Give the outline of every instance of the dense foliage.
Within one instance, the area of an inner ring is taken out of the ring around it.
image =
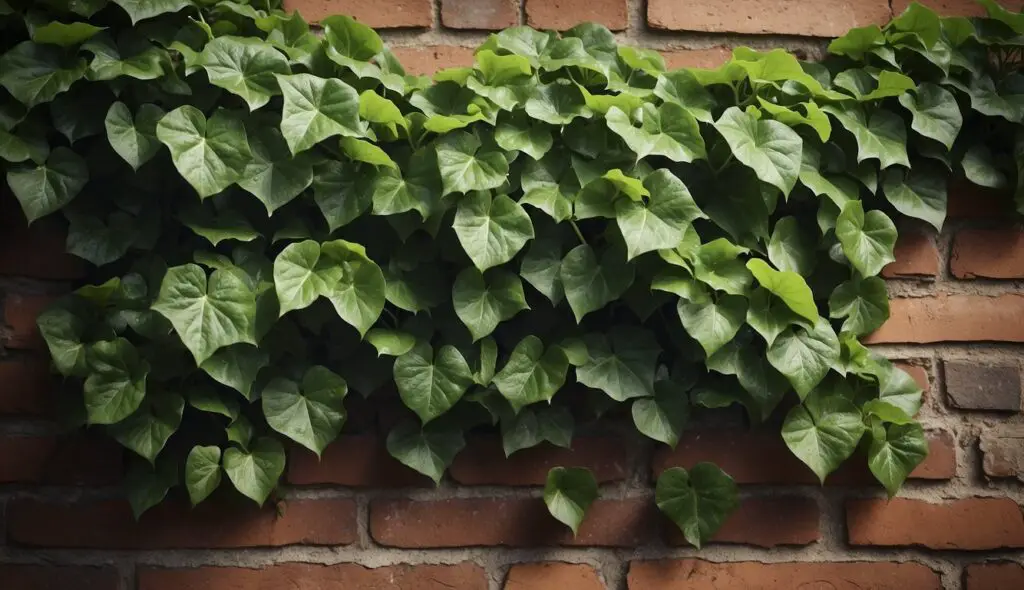
[[[326,18],[320,32],[265,0],[0,0],[0,152],[7,183],[30,221],[56,213],[68,219],[68,251],[95,264],[94,280],[44,313],[38,321],[58,371],[77,385],[64,399],[71,421],[102,429],[140,457],[127,479],[132,505],[141,514],[178,485],[200,503],[227,479],[239,492],[263,504],[286,468],[285,438],[320,454],[344,427],[349,388],[378,405],[400,397],[404,419],[386,438],[392,456],[438,481],[473,429],[499,429],[507,455],[545,442],[568,447],[575,428],[626,408],[640,433],[668,445],[676,445],[694,407],[742,405],[755,424],[783,405],[782,436],[792,452],[823,480],[862,445],[873,473],[892,495],[928,451],[916,414],[922,393],[912,379],[858,342],[888,317],[888,293],[879,272],[893,257],[896,213],[942,226],[950,177],[998,188],[1020,181],[1024,80],[1016,71],[1024,42],[1024,17],[987,2],[990,19],[941,18],[917,4],[885,28],[865,26],[833,42],[824,63],[802,62],[787,52],[739,49],[721,69],[667,71],[658,53],[621,45],[601,26],[583,23],[561,35],[520,27],[492,35],[477,51],[474,67],[443,70],[431,78],[408,76],[374,31],[345,16]],[[668,470],[658,481],[655,501],[696,546],[708,538],[736,505],[736,485],[713,464]],[[599,489],[587,469],[553,469],[543,495],[553,515],[575,530]]]

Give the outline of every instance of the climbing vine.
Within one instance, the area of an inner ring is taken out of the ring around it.
[[[507,455],[544,443],[569,447],[575,429],[624,410],[639,432],[663,444],[676,446],[694,407],[742,406],[754,424],[782,409],[784,442],[822,481],[863,445],[871,472],[892,495],[928,451],[916,415],[922,392],[912,379],[858,341],[886,321],[890,308],[881,269],[893,259],[896,215],[943,226],[948,180],[958,177],[989,188],[1021,187],[1024,80],[1019,74],[1024,18],[985,0],[989,18],[941,18],[916,3],[887,26],[858,28],[831,43],[827,60],[811,64],[785,52],[738,48],[720,69],[668,71],[658,53],[622,45],[602,26],[584,23],[561,34],[518,26],[493,35],[477,49],[473,67],[445,69],[430,78],[409,75],[373,30],[345,16],[326,17],[315,30],[272,0],[0,0],[0,157],[8,186],[30,222],[52,214],[67,218],[67,251],[94,264],[92,280],[39,316],[56,371],[75,384],[65,401],[69,420],[108,433],[137,456],[126,482],[137,515],[180,486],[196,504],[225,484],[263,505],[286,469],[286,439],[320,454],[344,427],[347,397],[364,395],[372,405],[401,399],[401,418],[386,440],[394,458],[438,482],[473,429],[498,429]],[[713,464],[666,470],[657,483],[656,502],[695,546],[707,540],[737,505],[735,482]],[[599,489],[588,470],[555,468],[543,493],[552,514],[575,531]]]

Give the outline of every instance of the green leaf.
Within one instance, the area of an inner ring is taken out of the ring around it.
[[[441,185],[435,151],[425,147],[413,153],[406,165],[400,166],[400,170],[385,167],[377,169],[372,188],[372,205],[374,215],[394,215],[414,210],[425,220],[432,214],[441,192]]]
[[[254,434],[254,428],[251,423],[244,415],[240,415],[229,424],[225,430],[228,441],[240,445],[243,449],[247,449]]]
[[[284,448],[276,439],[264,436],[258,439],[250,445],[248,451],[232,447],[227,449],[223,455],[223,465],[228,478],[239,492],[262,506],[276,486],[284,471],[286,459]]]
[[[563,255],[561,241],[557,236],[546,236],[542,234],[533,240],[522,259],[520,269],[520,276],[547,298],[555,305],[565,296],[560,274]]]
[[[975,143],[968,148],[961,162],[965,178],[976,185],[996,189],[1005,189],[1009,183],[1005,173],[997,165],[994,155],[987,145],[980,143]],[[939,184],[933,180],[932,184]]]
[[[221,348],[240,343],[255,344],[256,297],[249,286],[236,274],[227,270],[215,270],[208,279],[204,270],[195,263],[169,268],[162,281],[159,293],[152,308],[170,321],[182,342],[194,356],[197,365],[201,365]]]
[[[760,120],[736,107],[731,107],[713,124],[729,145],[735,158],[753,170],[761,180],[778,188],[786,197],[791,192],[800,173],[803,141],[798,134],[786,125],[778,121]]]
[[[506,403],[499,411],[503,448],[506,458],[521,450],[535,447],[545,442],[564,448],[570,448],[575,423],[571,413],[566,407],[549,405],[539,405],[523,408],[513,414]]]
[[[907,140],[905,124],[899,116],[882,108],[873,110],[869,118],[862,107],[853,105],[842,106],[826,105],[823,110],[834,117],[849,132],[853,135],[858,146],[858,163],[870,159],[878,159],[882,169],[895,165],[910,167],[906,149]]]
[[[260,370],[269,365],[269,358],[268,353],[252,345],[246,344],[237,344],[220,349],[201,364],[201,368],[212,378],[223,385],[233,388],[247,398],[251,399],[254,384]]]
[[[749,252],[746,248],[737,246],[724,238],[718,238],[698,248],[693,270],[695,278],[717,290],[721,290],[733,295],[745,295],[752,282],[752,274],[738,257]]]
[[[314,199],[325,219],[331,233],[359,218],[371,206],[373,198],[372,190],[367,185],[372,179],[359,164],[346,159],[324,161],[314,170],[313,187]]]
[[[878,379],[879,391],[879,399],[904,411],[907,416],[915,416],[921,407],[923,394],[922,390],[915,380],[906,372],[898,368],[886,359],[872,358],[870,371]]]
[[[628,264],[622,251],[614,248],[606,250],[599,260],[597,255],[589,245],[584,244],[574,248],[563,258],[559,273],[566,297],[578,324],[588,314],[601,308],[622,296],[634,281],[635,267]]]
[[[761,259],[750,259],[745,266],[750,270],[761,286],[783,301],[793,312],[813,323],[818,319],[818,312],[810,289],[803,277],[793,271],[778,271],[772,268]]]
[[[861,413],[853,403],[839,394],[825,395],[816,393],[807,397],[801,405],[795,407],[787,414],[782,431],[783,438],[790,450],[817,475],[821,482],[854,452],[864,431]]]
[[[211,84],[223,88],[245,100],[251,110],[255,110],[265,105],[273,95],[279,94],[278,85],[275,76],[290,73],[287,58],[276,49],[262,40],[244,37],[220,36],[206,44],[200,56],[201,62]]]
[[[38,317],[36,322],[40,332],[46,343],[55,368],[64,376],[81,375],[86,372],[87,349],[83,342],[87,326],[85,315],[80,308],[88,306],[80,299],[72,297],[60,300],[42,312]]]
[[[335,439],[341,430],[346,418],[346,413],[343,402],[348,390],[346,382],[333,372],[321,366],[313,366],[306,371],[300,384],[288,379],[278,378],[270,381],[262,391],[262,408],[268,424],[273,429],[309,449],[320,456],[327,445]]]
[[[162,118],[157,125],[157,138],[169,148],[175,168],[195,189],[202,199],[221,192],[240,179],[252,157],[245,129],[240,120],[223,111],[217,111],[208,121],[201,111],[187,104],[172,111]]]
[[[128,106],[121,102],[114,102],[106,114],[105,125],[108,142],[118,155],[136,171],[159,152],[161,145],[157,137],[157,124],[164,115],[164,110],[153,104],[144,104],[140,106],[134,120]]]
[[[706,355],[710,357],[733,338],[745,321],[748,303],[745,297],[734,295],[720,295],[716,301],[693,303],[680,299],[677,305],[677,312],[687,333],[699,342]]]
[[[69,149],[61,146],[51,152],[45,163],[32,167],[11,167],[7,174],[7,182],[22,208],[29,223],[63,208],[82,190],[90,177],[85,160]]]
[[[795,217],[787,216],[776,221],[768,246],[768,258],[777,268],[783,271],[793,272],[799,275],[810,276],[816,264],[816,244],[813,237],[800,226],[800,222]]]
[[[569,364],[566,355],[560,348],[551,346],[546,349],[540,339],[532,335],[526,337],[516,345],[504,367],[493,377],[493,383],[517,412],[528,405],[544,401],[550,401],[564,384]]]
[[[528,308],[520,279],[515,274],[502,270],[493,270],[486,276],[472,267],[461,271],[454,282],[452,297],[456,314],[469,330],[472,335],[474,342],[490,334],[503,321],[510,319],[519,312]]]
[[[615,202],[616,220],[627,247],[627,258],[632,259],[648,251],[673,248],[680,243],[686,230],[695,219],[706,217],[696,204],[686,186],[679,179],[666,169],[660,169],[644,178],[643,186],[650,194],[647,200],[619,199]]]
[[[179,476],[176,462],[165,458],[156,465],[148,465],[138,461],[134,461],[124,479],[123,486],[134,517],[137,522],[146,511],[162,502],[171,488],[177,485]]]
[[[919,85],[915,91],[906,93],[900,96],[899,101],[912,115],[912,129],[921,135],[942,143],[947,149],[951,149],[962,127],[963,119],[958,103],[952,93],[938,85],[926,82]]]
[[[622,325],[612,327],[608,334],[588,334],[584,339],[589,356],[586,362],[577,368],[577,379],[579,383],[605,392],[609,397],[619,402],[638,397],[649,397],[655,395],[654,382],[657,361],[662,349],[649,331]]]
[[[550,84],[540,84],[535,87],[532,94],[525,104],[525,111],[530,118],[539,120],[552,125],[567,125],[577,117],[588,118],[593,114],[586,106],[585,98],[577,85],[563,81],[558,81]]]
[[[359,97],[359,118],[370,122],[389,126],[393,131],[400,127],[407,128],[408,124],[399,108],[390,100],[381,96],[371,88],[362,92]]]
[[[31,38],[36,43],[57,45],[63,47],[72,47],[87,40],[105,29],[105,27],[98,27],[86,22],[76,22],[66,23],[58,21],[52,21],[43,25],[31,27]]]
[[[272,215],[275,211],[293,200],[312,184],[314,175],[311,159],[305,154],[292,156],[280,132],[273,128],[263,127],[249,138],[252,157],[242,176],[238,181],[238,185],[258,198],[266,208],[268,215]]]
[[[889,301],[884,279],[877,277],[871,277],[860,279],[856,277],[840,284],[833,292],[829,299],[830,318],[846,318],[840,331],[860,335],[867,334],[879,328],[889,316]]]
[[[553,138],[549,127],[535,123],[524,117],[512,117],[502,121],[495,129],[494,138],[496,144],[504,150],[509,151],[517,151],[525,153],[535,160],[540,160],[552,148]]]
[[[588,508],[598,496],[598,484],[592,472],[588,468],[576,467],[572,468],[554,467],[548,473],[544,490],[544,501],[552,516],[570,528],[575,536]]]
[[[187,457],[185,467],[185,478],[186,486],[192,506],[196,506],[212,494],[220,484],[222,478],[220,466],[221,458],[221,449],[216,446],[197,446],[192,448]]]
[[[120,444],[146,459],[152,464],[163,449],[170,438],[180,426],[185,402],[179,394],[154,394],[147,395],[145,403],[133,414],[124,420],[109,427],[109,432]]]
[[[885,37],[878,25],[870,25],[865,27],[853,28],[842,36],[832,41],[828,47],[828,51],[833,54],[848,56],[857,61],[864,61],[866,55],[875,49],[885,45]]]
[[[831,125],[827,116],[816,103],[810,102],[801,103],[792,107],[786,107],[777,105],[759,97],[759,103],[762,109],[769,113],[774,119],[791,127],[795,127],[799,125],[805,125],[812,128],[823,142],[827,142],[831,135]],[[796,107],[801,106],[806,114],[801,113]]]
[[[654,385],[655,395],[651,398],[642,398],[634,401],[631,408],[632,419],[638,431],[650,438],[675,448],[690,417],[690,401],[685,390],[673,381],[657,381]]]
[[[874,210],[865,214],[861,201],[850,201],[844,207],[837,220],[836,235],[846,256],[854,267],[865,277],[877,275],[885,265],[895,260],[893,251],[897,235],[895,225],[883,212]]]
[[[181,222],[198,236],[202,237],[215,246],[224,241],[250,242],[261,237],[261,235],[240,212],[231,209],[213,212],[208,208],[199,206],[185,208],[180,215]]]
[[[221,415],[233,421],[239,416],[240,409],[235,397],[218,388],[200,386],[189,393],[188,405],[204,413]]]
[[[391,431],[387,438],[387,448],[390,454],[403,464],[416,471],[431,478],[435,483],[439,483],[445,471],[466,444],[461,431],[430,426],[422,429],[414,424],[407,424]]]
[[[673,103],[681,106],[688,110],[699,122],[712,123],[713,119],[711,112],[715,107],[715,102],[712,96],[690,71],[682,69],[662,73],[659,75],[654,91],[655,95],[667,103]],[[624,113],[630,110],[623,109]]]
[[[378,355],[401,356],[412,350],[416,343],[415,336],[406,332],[399,331],[380,328],[373,328],[366,333],[365,338],[368,342],[376,348]]]
[[[405,405],[416,413],[425,425],[451,409],[473,383],[472,372],[463,355],[453,346],[445,345],[435,354],[433,349],[428,343],[420,342],[411,350],[395,360],[393,371],[394,379],[400,395]]]
[[[324,79],[308,74],[276,75],[278,85],[283,95],[283,105],[281,123],[281,132],[293,154],[298,154],[333,136],[362,137],[366,134],[365,125],[359,118],[359,95],[352,87],[335,78]]]
[[[666,470],[658,478],[655,493],[656,503],[659,509],[679,527],[687,541],[699,549],[713,536],[731,514],[739,506],[738,489],[733,479],[712,463],[697,463],[689,472],[681,467],[674,467]]]
[[[126,11],[134,24],[163,14],[179,12],[192,4],[191,0],[111,0]]]
[[[371,28],[346,15],[334,15],[321,20],[321,25],[325,30],[325,36],[330,46],[339,54],[352,60],[368,62],[384,49],[383,42],[377,33]]]
[[[667,102],[658,107],[648,103],[641,108],[641,127],[635,127],[629,115],[616,107],[610,108],[605,118],[608,128],[623,139],[639,160],[650,155],[660,155],[677,162],[688,162],[706,158],[706,149],[696,118],[682,106],[671,102]]]
[[[83,50],[91,52],[94,56],[87,69],[86,78],[92,81],[111,81],[123,76],[141,80],[155,80],[165,75],[165,66],[172,72],[167,51],[159,47],[143,41],[139,37],[127,36],[121,37],[117,44],[109,35],[99,34],[88,41],[82,46]],[[166,83],[169,87],[174,86],[173,91],[180,94],[186,93],[188,87],[174,74]],[[193,64],[186,55],[186,70],[189,71]],[[177,42],[176,48],[183,47],[183,43]],[[194,58],[198,63],[198,55],[193,52]]]
[[[827,319],[819,318],[811,331],[802,327],[794,327],[782,333],[767,350],[767,359],[773,367],[786,376],[799,396],[803,399],[825,378],[831,366],[838,362],[840,354],[839,341]]]
[[[398,169],[397,165],[385,151],[376,145],[369,142],[351,137],[342,137],[340,141],[340,146],[343,153],[351,159],[355,161],[367,163],[378,167],[383,166]]]
[[[150,368],[149,363],[139,357],[138,351],[127,339],[119,338],[112,341],[97,342],[88,349],[85,357],[90,371],[82,387],[88,424],[114,424],[122,421],[137,410],[146,396],[146,383]]]
[[[30,109],[39,104],[50,102],[59,94],[65,92],[77,81],[85,75],[86,67],[86,60],[70,58],[61,48],[25,41],[4,53],[0,60],[0,84],[17,100]]]
[[[908,476],[928,456],[928,443],[920,424],[912,423],[907,425],[892,424],[887,426],[877,425],[872,428],[871,433],[872,437],[868,452],[868,464],[871,471],[879,482],[883,484],[892,499]]]
[[[905,215],[926,221],[940,232],[946,215],[947,195],[945,178],[933,168],[919,166],[911,170],[909,174],[896,170],[890,170],[886,173],[883,188],[886,197],[897,210]]]
[[[480,272],[510,261],[534,235],[533,225],[527,213],[522,206],[504,194],[493,197],[487,192],[480,191],[469,194],[460,201],[453,224],[455,232],[463,248]]]
[[[503,184],[508,174],[508,162],[499,150],[482,148],[480,140],[469,132],[452,132],[442,137],[436,142],[437,158],[443,186],[443,196],[455,192],[468,193],[496,188]]]

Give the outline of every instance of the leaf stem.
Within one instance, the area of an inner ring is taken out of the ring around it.
[[[722,164],[716,168],[713,169],[716,176],[720,174],[734,159],[734,154],[730,151],[728,157],[724,160]]]
[[[570,223],[573,229],[576,234],[582,245],[587,245],[587,242],[578,226],[575,221],[570,219]]]

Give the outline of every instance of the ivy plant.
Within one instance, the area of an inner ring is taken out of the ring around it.
[[[620,45],[605,27],[583,23],[561,34],[519,26],[491,35],[476,51],[472,67],[444,69],[431,78],[409,75],[373,30],[342,14],[323,19],[317,29],[270,1],[0,0],[0,166],[29,223],[52,214],[67,220],[67,251],[93,264],[88,282],[38,317],[56,369],[70,382],[68,421],[108,433],[136,456],[126,482],[136,514],[157,504],[176,486],[197,504],[225,485],[262,505],[272,496],[286,467],[286,443],[320,454],[344,428],[351,395],[404,408],[386,446],[395,459],[438,482],[473,430],[499,432],[507,455],[541,444],[571,446],[573,432],[598,420],[632,420],[640,434],[674,447],[699,408],[742,407],[755,425],[784,410],[781,439],[822,481],[861,447],[872,472],[892,495],[928,451],[924,433],[914,419],[922,394],[910,377],[860,344],[890,313],[881,269],[893,259],[897,217],[913,217],[941,229],[950,179],[962,178],[987,188],[1016,190],[1018,209],[1024,209],[1024,77],[1020,76],[1024,17],[986,0],[987,18],[941,18],[916,3],[885,27],[865,26],[833,41],[823,62],[803,62],[785,51],[738,48],[721,68],[668,70],[657,52]],[[704,464],[665,471],[657,483],[656,503],[695,546],[707,541],[737,504],[737,486],[718,466]],[[576,532],[601,488],[586,469],[556,468],[548,478],[543,497],[556,518]]]

